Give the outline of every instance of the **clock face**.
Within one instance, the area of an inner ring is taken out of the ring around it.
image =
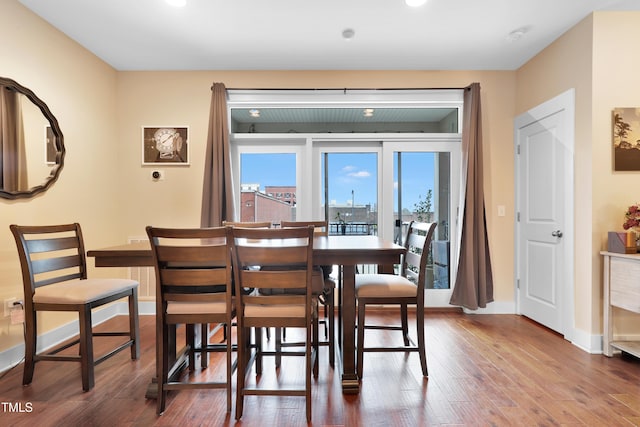
[[[175,129],[165,128],[161,128],[156,131],[154,135],[155,147],[160,153],[161,158],[166,157],[171,157],[175,151],[178,151],[178,144],[181,137]]]

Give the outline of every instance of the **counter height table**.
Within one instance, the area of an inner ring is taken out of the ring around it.
[[[401,255],[405,252],[404,247],[376,236],[363,235],[351,236],[334,235],[330,236],[315,236],[314,241],[313,256],[315,265],[342,265],[342,279],[341,306],[341,333],[342,341],[339,346],[342,371],[342,389],[345,394],[359,394],[359,380],[356,373],[355,340],[356,303],[355,292],[355,277],[356,265],[363,264],[378,264],[378,272],[393,272],[393,264],[399,264]],[[95,267],[125,267],[154,266],[153,258],[149,243],[142,242],[87,251],[87,256],[95,258]]]

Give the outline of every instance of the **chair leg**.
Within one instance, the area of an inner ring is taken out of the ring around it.
[[[33,378],[35,363],[35,359],[37,344],[37,327],[36,312],[32,310],[31,312],[26,315],[31,317],[25,320],[26,329],[25,336],[25,359],[23,375],[23,385],[27,385],[31,383]]]
[[[205,323],[206,324],[201,324],[201,329],[200,333],[201,339],[200,347],[202,350],[200,353],[200,362],[201,368],[208,368],[209,353],[205,349],[207,348],[209,341],[209,325]]]
[[[313,357],[313,374],[314,378],[317,378],[319,374],[319,329],[318,312],[317,301],[316,304],[316,313],[315,318],[312,322],[312,330],[311,328],[312,336],[311,341],[313,346],[313,350],[310,357]]]
[[[424,325],[424,309],[418,310],[416,314],[417,328],[418,349],[422,371],[424,377],[428,377],[428,372],[426,356],[425,334]]]
[[[248,353],[249,351],[249,342],[247,334],[250,334],[250,330],[242,327],[238,324],[237,331],[237,360],[236,397],[236,414],[235,416],[236,420],[240,420],[242,416],[243,412],[244,391],[245,385]]]
[[[408,321],[407,304],[402,302],[401,307],[401,322],[404,345],[409,346],[410,344],[408,328]]]
[[[283,332],[281,327],[276,327],[275,330],[275,341],[276,339],[275,346],[275,366],[276,368],[280,368],[281,364],[282,354],[281,356],[282,348],[282,332]],[[266,329],[269,330],[269,328]]]
[[[133,342],[131,349],[131,358],[135,360],[140,359],[140,342],[138,302],[138,294],[137,289],[134,289],[132,293],[128,298],[129,306],[129,318],[130,338]]]
[[[358,301],[358,307],[357,336],[357,358],[356,365],[358,378],[361,379],[363,376],[363,358],[364,350],[365,312],[365,308],[366,304],[362,301]]]
[[[333,369],[335,366],[335,310],[334,293],[332,290],[327,297],[330,298],[326,307],[328,311],[327,316],[328,314],[329,340],[329,359],[330,365]]]
[[[156,367],[157,393],[157,414],[160,415],[165,411],[166,399],[167,392],[164,386],[168,381],[169,363],[168,357],[169,351],[169,347],[168,343],[169,339],[169,328],[165,323],[161,327],[161,336],[157,338],[160,341],[156,343]]]
[[[316,330],[313,332],[307,325],[307,336],[305,352],[306,365],[305,380],[305,390],[306,410],[306,414],[307,422],[310,423],[311,421],[311,407],[312,403],[311,394],[311,380],[312,362],[312,358],[311,343],[308,334],[310,333],[315,334],[317,339],[317,333],[318,329],[317,324],[317,316],[314,322],[313,320],[311,328]],[[314,345],[317,349],[317,340]],[[317,363],[315,363],[316,368],[317,370]],[[317,351],[315,353],[317,357]]]
[[[92,333],[91,310],[89,306],[85,305],[79,312],[79,340],[81,363],[81,367],[82,385],[85,392],[93,388],[94,384],[94,365],[93,346]]]
[[[186,324],[185,327],[186,344],[188,349],[189,370],[194,372],[195,368],[195,331],[196,325],[192,324]]]
[[[230,321],[224,325],[224,333],[226,344],[226,377],[227,385],[226,383],[227,403],[227,413],[231,412],[232,404],[232,388],[231,384],[232,378],[232,353],[231,330],[231,323]]]
[[[262,332],[262,328],[256,326],[255,331],[255,337],[256,355],[255,359],[256,371],[256,375],[261,375],[263,366],[263,351]]]

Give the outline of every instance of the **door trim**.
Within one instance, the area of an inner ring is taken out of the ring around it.
[[[574,216],[574,158],[575,136],[575,92],[573,88],[553,98],[516,117],[514,121],[515,208],[514,237],[514,278],[516,313],[521,315],[520,302],[520,291],[518,287],[518,280],[520,276],[519,251],[521,237],[518,216],[521,205],[519,189],[520,185],[521,159],[518,153],[519,142],[518,138],[519,130],[534,122],[564,110],[567,114],[565,116],[566,137],[564,141],[564,146],[567,151],[568,164],[564,172],[565,187],[563,191],[565,195],[564,217],[565,229],[564,259],[566,260],[562,281],[563,285],[561,292],[561,332],[568,341],[573,341],[575,336],[575,323],[574,270],[575,266],[574,253],[574,230],[572,225]]]

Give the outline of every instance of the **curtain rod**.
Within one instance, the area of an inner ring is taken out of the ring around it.
[[[427,88],[225,88],[228,90],[236,90],[265,91],[269,90],[270,91],[336,91],[341,90],[345,93],[348,91],[388,91],[395,90],[393,91],[402,90],[463,90],[469,88],[468,87],[449,87]]]

